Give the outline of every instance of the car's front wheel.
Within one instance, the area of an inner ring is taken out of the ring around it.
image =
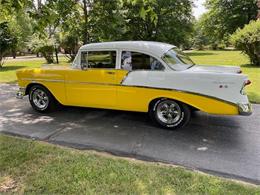
[[[186,104],[173,100],[169,99],[159,99],[153,103],[150,109],[150,115],[153,121],[156,121],[160,126],[171,130],[179,128],[184,126],[189,122],[191,114],[191,112],[189,108]]]
[[[48,112],[54,110],[56,106],[56,101],[55,99],[49,91],[44,87],[40,85],[35,85],[31,87],[29,91],[29,100],[31,105],[36,111],[41,112]]]

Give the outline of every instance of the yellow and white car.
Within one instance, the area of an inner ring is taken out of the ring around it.
[[[114,42],[96,43],[85,45],[80,48],[76,57],[71,66],[56,66],[52,65],[31,69],[25,69],[17,71],[18,82],[20,87],[16,97],[21,98],[25,95],[29,95],[29,100],[33,108],[40,112],[44,112],[52,110],[58,102],[63,105],[123,110],[141,112],[149,112],[153,120],[163,127],[172,129],[183,126],[190,120],[190,114],[192,110],[199,110],[210,114],[231,115],[251,115],[251,107],[244,89],[250,82],[246,75],[241,74],[240,67],[222,66],[202,66],[196,65],[182,52],[172,45],[164,43],[139,41],[126,41],[124,42]]]

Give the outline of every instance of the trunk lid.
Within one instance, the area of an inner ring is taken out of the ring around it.
[[[241,71],[240,67],[236,66],[214,66],[200,65],[196,65],[194,66],[187,70],[189,70],[195,72],[201,72],[218,73],[239,73],[237,74],[241,73]]]

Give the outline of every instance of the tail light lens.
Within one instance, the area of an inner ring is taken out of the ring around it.
[[[250,85],[251,83],[250,79],[249,81],[248,79],[245,83],[245,87],[246,85]]]
[[[250,80],[246,80],[244,83],[240,92],[242,95],[246,95],[245,86],[252,84],[251,83],[251,81]]]

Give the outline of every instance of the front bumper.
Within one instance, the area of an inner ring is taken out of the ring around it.
[[[25,95],[25,88],[21,88],[23,87],[19,88],[19,89],[16,93],[16,98],[20,99],[24,99],[23,98]]]
[[[247,116],[252,114],[252,105],[249,103],[246,104],[238,103],[238,108],[240,116],[241,115]]]

